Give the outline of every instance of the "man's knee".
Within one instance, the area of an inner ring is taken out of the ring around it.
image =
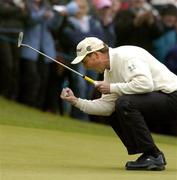
[[[116,112],[123,113],[125,115],[132,111],[133,107],[133,105],[131,101],[131,96],[129,95],[124,95],[120,97],[116,102],[116,106],[115,109],[116,107]]]

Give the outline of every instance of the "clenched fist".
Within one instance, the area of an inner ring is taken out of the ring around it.
[[[62,93],[61,91],[60,97],[64,100],[65,100],[73,105],[75,105],[78,99],[75,97],[73,91],[69,88],[63,88]]]

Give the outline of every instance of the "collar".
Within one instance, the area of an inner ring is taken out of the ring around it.
[[[113,58],[113,48],[109,47],[109,57],[110,69],[107,69],[108,72],[111,72],[113,68],[112,66]]]

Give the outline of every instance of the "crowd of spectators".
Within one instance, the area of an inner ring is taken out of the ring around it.
[[[162,1],[154,0],[61,0],[0,0],[0,95],[10,99],[41,110],[62,115],[66,114],[74,118],[88,121],[105,122],[102,118],[90,116],[63,102],[59,97],[62,88],[69,85],[74,91],[76,96],[89,99],[97,98],[101,95],[94,89],[94,86],[87,83],[82,78],[78,76],[52,61],[25,47],[17,48],[17,41],[19,32],[24,32],[24,37],[23,42],[80,72],[96,80],[102,79],[102,75],[92,71],[85,70],[82,65],[72,66],[70,63],[75,56],[76,45],[85,37],[92,36],[97,37],[104,41],[111,47],[126,45],[134,45],[142,47],[147,50],[168,67],[172,71],[177,75],[177,0],[171,0]],[[162,125],[155,128],[150,121],[150,124],[155,132],[177,135],[177,132],[172,132]]]

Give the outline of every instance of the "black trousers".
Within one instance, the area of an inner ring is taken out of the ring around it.
[[[168,122],[172,119],[174,124],[171,126],[176,128],[173,130],[176,131],[177,123],[176,119],[177,115],[177,90],[173,93],[168,94],[160,92],[155,92],[144,94],[124,95],[119,98],[116,102],[116,106],[115,111],[108,119],[110,124],[125,146],[127,148],[128,154],[134,154],[146,152],[156,147],[156,146],[152,137],[149,129],[147,125],[148,122],[152,121],[156,122],[155,125],[157,126],[160,124],[157,122]]]
[[[21,59],[20,66],[20,75],[19,88],[19,92],[18,101],[30,106],[36,107],[42,110],[46,99],[46,95],[48,82],[49,72],[49,64],[45,63],[42,59],[37,62],[30,60],[25,59]]]
[[[0,42],[0,94],[10,99],[16,99],[18,94],[18,87],[19,69],[19,51],[17,48],[16,44],[14,44],[7,42]]]

